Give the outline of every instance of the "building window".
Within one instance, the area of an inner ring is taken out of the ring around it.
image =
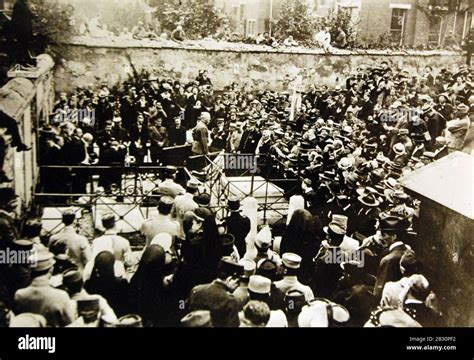
[[[240,4],[240,20],[243,20],[245,17],[245,9],[246,5],[244,4]]]
[[[390,32],[393,42],[402,45],[403,43],[403,39],[405,23],[407,10],[402,8],[392,8],[392,14],[390,28]]]
[[[441,38],[442,19],[440,17],[436,17],[430,20],[430,29],[429,33],[428,42],[431,46],[432,45],[436,46],[440,44]]]
[[[247,22],[247,37],[250,37],[255,36],[256,19],[249,19]]]
[[[238,19],[239,6],[237,5],[233,5],[232,8],[232,12],[231,17],[237,19]]]

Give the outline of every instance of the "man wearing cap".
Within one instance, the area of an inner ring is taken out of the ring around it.
[[[243,273],[239,280],[239,285],[233,293],[234,297],[236,298],[239,304],[241,310],[249,300],[249,289],[248,289],[250,277],[255,274],[256,266],[255,262],[251,260],[245,259],[240,259],[239,263],[243,268]]]
[[[48,251],[47,247],[42,243],[41,238],[42,226],[42,222],[40,218],[34,217],[27,220],[23,228],[23,234],[27,240],[33,244],[33,251]]]
[[[218,269],[218,278],[209,284],[199,285],[193,288],[188,298],[188,306],[190,311],[199,310],[210,310],[212,322],[214,327],[239,327],[239,318],[238,314],[239,308],[239,303],[232,293],[236,290],[238,279],[241,275],[243,270],[242,266],[235,262],[229,257],[223,257],[220,262]]]
[[[301,264],[302,259],[299,255],[292,253],[286,253],[282,255],[282,262],[285,272],[283,279],[275,283],[276,288],[285,294],[290,290],[299,290],[303,292],[305,296],[306,301],[308,302],[314,299],[314,295],[313,292],[309,286],[304,285],[298,281],[297,275]]]
[[[114,254],[116,262],[123,262],[125,266],[131,265],[131,251],[130,242],[126,239],[118,235],[117,236],[116,223],[116,219],[113,213],[107,213],[102,216],[102,224],[105,230],[103,235],[93,240],[91,250],[92,248],[92,254],[94,258],[98,254],[103,251],[108,251]]]
[[[263,276],[259,275],[250,276],[248,287],[249,301],[261,301],[267,304],[271,309],[276,309],[272,304],[272,300],[271,296],[272,291],[278,291],[273,286],[271,280]],[[281,310],[271,310],[270,318],[265,327],[288,327],[287,319],[285,313]],[[239,314],[242,320],[243,313]]]
[[[193,140],[192,149],[193,154],[198,155],[205,155],[209,153],[209,133],[208,126],[211,120],[210,114],[207,112],[202,112],[197,125],[192,131]]]
[[[164,172],[165,180],[161,182],[158,186],[158,193],[162,196],[168,196],[174,199],[176,196],[185,194],[185,189],[180,185],[175,182],[176,175],[177,171],[177,168],[173,166],[166,166]]]
[[[430,143],[427,150],[432,150],[434,143],[435,139],[439,136],[441,136],[443,131],[446,126],[446,120],[439,112],[435,110],[433,100],[428,97],[423,103],[422,101],[423,118],[427,124],[428,130],[431,138]]]
[[[307,304],[304,293],[301,290],[292,289],[286,292],[284,299],[285,307],[285,312],[287,319],[288,323],[288,327],[293,328],[298,328],[298,317],[301,312],[303,307]]]
[[[161,197],[157,208],[159,213],[152,218],[145,221],[142,225],[140,230],[142,234],[146,236],[146,245],[148,246],[155,236],[159,233],[167,233],[174,237],[178,237],[181,233],[180,226],[178,222],[172,219],[171,213],[174,203],[174,199],[168,196]]]
[[[450,152],[459,151],[463,149],[466,136],[470,126],[469,111],[469,107],[462,103],[457,106],[456,111],[456,115],[453,120],[447,122],[447,125],[445,131],[445,135],[447,142],[448,148]]]
[[[106,299],[97,294],[91,295],[83,288],[84,283],[81,271],[77,269],[70,269],[63,273],[62,287],[69,295],[72,300],[79,306],[78,302],[82,300],[87,300],[96,299],[98,303],[98,308],[100,311],[100,317],[104,317],[108,322],[115,322],[117,319],[116,315],[114,311],[109,305]]]
[[[32,272],[32,280],[31,285],[16,292],[14,298],[14,313],[21,313],[28,312],[42,315],[47,319],[48,326],[55,327],[63,327],[71,323],[74,318],[74,306],[69,296],[65,291],[53,288],[49,284],[55,262],[53,253],[47,252],[37,252],[34,256],[30,265]]]
[[[272,236],[271,231],[269,226],[267,225],[259,231],[255,238],[253,246],[254,247],[250,246],[245,253],[244,258],[252,260],[256,263],[263,259],[268,259],[273,261],[280,266],[281,260],[278,254],[271,249],[272,243]]]
[[[256,126],[257,123],[255,118],[250,118],[248,122],[248,127],[244,130],[239,146],[239,152],[243,154],[254,154],[257,148],[260,139],[262,135],[257,129]]]
[[[108,89],[101,89],[98,94],[99,101],[95,109],[96,130],[99,131],[104,129],[106,121],[113,119],[113,108],[108,99]]]
[[[188,211],[193,211],[200,206],[195,202],[193,198],[197,193],[199,189],[199,182],[191,178],[186,185],[185,194],[176,196],[173,205],[171,213],[172,218],[176,220],[180,226],[180,237],[184,239],[183,222],[184,218],[184,214]]]
[[[230,213],[228,217],[224,219],[227,227],[227,232],[233,235],[235,239],[235,244],[241,257],[245,255],[247,245],[246,242],[246,237],[250,231],[251,227],[250,219],[246,216],[241,214],[240,209],[240,201],[237,197],[233,196],[229,197],[227,205]]]
[[[121,143],[126,142],[127,142],[129,138],[129,134],[127,130],[125,130],[122,126],[122,118],[117,114],[118,115],[114,116],[112,122],[113,122],[113,126],[111,130],[111,136]]]
[[[348,217],[344,215],[332,214],[332,219],[329,225],[323,229],[326,234],[331,238],[335,236],[343,236],[343,242],[338,246],[345,252],[349,254],[354,253],[358,249],[360,245],[358,241],[348,236],[347,237]]]
[[[79,269],[83,269],[86,264],[91,260],[92,256],[91,248],[88,239],[84,236],[78,234],[75,228],[76,214],[73,210],[65,210],[62,215],[62,223],[64,224],[64,228],[59,232],[51,236],[49,240],[48,246],[52,252],[55,252],[51,249],[63,247],[66,249],[66,253]]]
[[[398,281],[403,277],[400,268],[400,261],[403,255],[410,247],[404,244],[402,240],[404,235],[407,231],[409,224],[408,220],[393,216],[388,216],[380,220],[380,230],[381,236],[380,240],[385,246],[388,251],[385,252],[386,255],[381,259],[376,276],[377,278],[374,290],[375,296],[379,299],[381,298],[383,289],[386,283],[390,281]]]

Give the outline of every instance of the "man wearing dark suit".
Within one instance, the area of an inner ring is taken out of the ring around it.
[[[251,226],[250,219],[244,215],[240,215],[240,203],[239,199],[235,197],[228,198],[228,207],[231,214],[225,219],[227,227],[227,232],[233,235],[235,239],[235,245],[238,251],[241,258],[245,255],[246,249],[246,243],[245,239],[250,231]]]
[[[209,153],[209,134],[208,125],[210,122],[210,114],[204,111],[201,115],[200,120],[193,131],[193,137],[194,141],[192,147],[192,152],[196,155],[205,155]]]
[[[407,220],[394,216],[389,216],[386,218],[382,218],[380,222],[381,242],[386,244],[388,248],[388,253],[384,256],[382,258],[379,265],[374,291],[375,296],[379,299],[381,298],[383,289],[387,282],[394,282],[399,280],[403,277],[400,267],[400,260],[406,250],[410,249],[410,247],[404,244],[401,240],[402,235],[407,231],[409,224]]]
[[[169,146],[180,146],[185,144],[186,142],[186,130],[181,124],[181,118],[179,117],[175,117],[173,126],[169,128],[168,132],[169,136]]]
[[[129,138],[130,142],[130,146],[129,150],[131,156],[134,156],[138,164],[143,163],[144,158],[147,154],[147,150],[146,145],[149,140],[149,136],[148,127],[144,122],[144,118],[143,114],[138,114],[136,124],[130,128],[130,136]]]
[[[243,154],[254,154],[258,145],[260,139],[262,135],[256,128],[256,120],[250,118],[248,128],[243,132],[242,137],[240,142],[239,151]]]
[[[113,126],[111,130],[111,134],[114,139],[122,143],[128,141],[129,137],[127,130],[125,130],[122,126],[122,119],[119,117],[114,117],[113,122]]]
[[[123,165],[125,158],[125,154],[119,147],[119,143],[116,141],[112,141],[110,147],[103,151],[100,156],[99,163],[102,166],[114,166]],[[106,191],[109,190],[111,185],[114,184],[121,186],[121,168],[116,169],[114,168],[112,169],[101,170],[102,172],[100,179],[100,185],[103,186]]]
[[[12,244],[14,240],[18,239],[19,234],[12,215],[16,207],[17,200],[17,196],[12,188],[0,188],[0,249],[5,249]]]
[[[200,310],[207,310],[211,312],[211,316],[214,327],[238,327],[240,322],[238,317],[239,303],[232,293],[237,288],[238,282],[238,278],[243,269],[229,257],[225,257],[221,259],[218,270],[218,278],[211,283],[197,286],[192,289],[188,299],[189,311]]]

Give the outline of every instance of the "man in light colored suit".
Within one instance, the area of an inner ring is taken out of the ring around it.
[[[188,211],[192,211],[198,208],[199,206],[193,199],[194,195],[196,195],[198,191],[198,185],[197,181],[189,180],[186,186],[186,193],[182,195],[176,196],[172,209],[171,214],[173,219],[176,219],[180,226],[180,237],[184,239],[183,224],[184,214]]]
[[[305,300],[308,302],[314,299],[314,294],[310,287],[303,284],[298,281],[297,275],[302,259],[299,255],[292,253],[286,253],[282,255],[282,262],[285,270],[285,274],[283,279],[279,281],[275,282],[275,287],[279,290],[285,295],[289,290],[298,290],[302,292],[305,296]]]
[[[177,168],[173,166],[167,166],[165,170],[165,180],[159,184],[158,189],[158,193],[162,196],[168,196],[174,198],[179,195],[183,195],[185,193],[185,189],[174,181],[176,176]]]
[[[178,223],[171,218],[171,211],[174,203],[174,199],[168,196],[164,196],[160,198],[158,206],[158,214],[154,218],[146,220],[141,226],[141,230],[142,234],[146,236],[146,245],[148,246],[155,236],[160,233],[167,233],[174,237],[179,236],[180,234],[180,227]]]
[[[48,246],[50,249],[55,248],[60,248],[64,246],[68,255],[78,268],[83,269],[86,264],[90,261],[92,256],[91,249],[88,239],[84,236],[77,234],[77,233],[74,227],[76,218],[75,212],[71,210],[65,210],[62,215],[62,221],[65,226],[60,232],[51,236],[49,242]]]

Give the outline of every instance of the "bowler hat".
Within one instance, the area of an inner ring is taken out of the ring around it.
[[[382,231],[389,231],[393,232],[400,231],[407,231],[410,225],[408,219],[403,218],[396,216],[388,216],[380,219],[379,228]]]
[[[235,196],[232,196],[228,198],[228,202],[227,203],[229,210],[234,211],[239,211],[240,207],[240,202],[239,198]]]
[[[209,206],[210,204],[210,195],[206,193],[201,193],[203,194],[195,195],[193,198],[193,199],[198,205],[203,206]]]

